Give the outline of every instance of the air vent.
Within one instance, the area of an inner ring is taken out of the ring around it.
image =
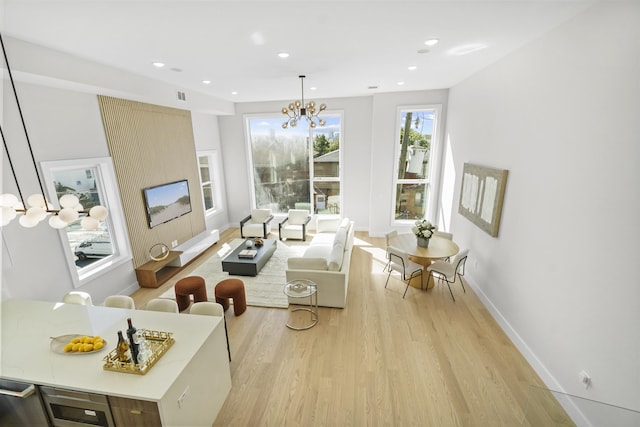
[[[186,96],[185,92],[179,91],[177,91],[177,96],[178,100],[185,101],[186,101]]]

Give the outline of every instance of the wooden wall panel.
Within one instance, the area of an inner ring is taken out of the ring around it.
[[[98,96],[107,142],[116,173],[133,254],[133,262],[135,268],[149,261],[148,249],[155,244],[163,243],[170,247],[172,241],[176,240],[180,244],[205,230],[204,209],[200,192],[200,184],[190,111],[181,110],[104,96]],[[149,229],[144,203],[143,188],[176,181],[187,178],[191,196],[192,212],[169,222]]]

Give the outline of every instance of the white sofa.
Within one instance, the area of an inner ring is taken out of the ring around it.
[[[350,262],[354,238],[354,222],[347,218],[331,217],[325,218],[317,217],[316,233],[302,257],[289,257],[285,280],[290,281],[296,279],[307,279],[316,283],[318,288],[318,306],[344,308],[346,304],[348,287]],[[301,304],[300,300],[289,298],[289,304]]]

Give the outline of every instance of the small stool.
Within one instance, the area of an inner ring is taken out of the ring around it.
[[[206,290],[205,281],[202,277],[196,276],[188,276],[177,281],[174,288],[175,290],[176,300],[180,312],[188,308],[190,304],[190,295],[193,295],[194,302],[204,302],[208,301]]]
[[[246,310],[246,299],[243,281],[236,279],[224,279],[215,286],[215,296],[216,302],[222,305],[225,311],[229,308],[229,302],[228,298],[233,298],[234,313],[237,317]]]

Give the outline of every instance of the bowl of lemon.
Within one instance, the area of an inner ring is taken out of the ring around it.
[[[100,336],[96,336],[77,334],[69,334],[56,337],[52,337],[50,346],[52,351],[62,354],[70,354],[74,355],[81,354],[89,354],[103,350],[106,346],[106,341]]]

